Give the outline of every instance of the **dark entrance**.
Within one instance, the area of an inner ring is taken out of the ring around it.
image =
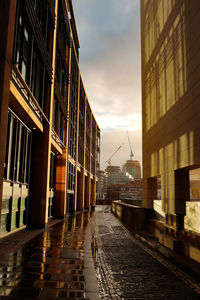
[[[52,152],[51,152],[50,169],[49,187],[49,196],[48,213],[48,217],[52,217],[54,216],[55,198],[56,179],[56,169],[57,159],[56,155]]]
[[[67,196],[67,211],[69,214],[73,214],[74,210],[74,194],[72,193],[68,193]]]

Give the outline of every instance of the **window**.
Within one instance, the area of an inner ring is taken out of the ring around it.
[[[71,71],[71,80],[70,99],[70,121],[69,119],[70,125],[69,144],[69,152],[71,156],[75,159],[76,157],[76,145],[77,125],[77,109],[78,89],[78,68],[75,57],[74,51],[72,48],[72,59],[71,64],[72,62]]]
[[[35,6],[35,10],[41,27],[43,34],[45,41],[46,39],[47,29],[48,13],[48,8],[47,1],[45,0],[36,0]]]
[[[69,45],[69,37],[68,39],[69,33],[69,25],[70,24],[66,23],[67,18],[64,17],[64,13],[60,3],[60,0],[58,3],[58,18],[57,29],[57,33],[61,42],[62,48],[63,46],[64,53],[66,56],[66,49],[67,41]]]
[[[29,180],[30,159],[31,145],[31,133],[21,121],[13,114],[9,111],[8,119],[7,136],[6,152],[4,168],[4,179],[9,180],[16,182],[24,183],[28,184]]]
[[[31,24],[32,24],[29,18],[27,13],[27,9],[24,8],[23,1],[18,1],[18,7],[15,30],[15,35],[14,54],[13,59],[14,63],[18,69],[27,85],[28,85],[34,96],[37,101],[42,109],[44,109],[46,100],[48,85],[50,83],[50,79],[48,75],[48,63],[45,63],[41,49],[38,44],[38,37]],[[51,52],[50,47],[51,49],[52,44],[50,37],[52,29],[49,23],[49,19],[48,16],[49,12],[48,0],[41,1],[37,0],[32,0],[35,10],[37,16],[44,36],[44,41],[41,39],[41,45],[45,40],[46,44],[47,51]],[[37,21],[36,16],[34,21]]]
[[[72,190],[72,192],[75,188],[75,166],[70,162],[68,162],[68,190]]]
[[[59,89],[63,97],[65,97],[65,88],[66,76],[64,67],[62,61],[60,53],[58,48],[57,46],[56,55],[56,78],[58,83]]]
[[[31,57],[31,44],[32,36],[30,30],[26,21],[25,18],[24,19],[20,13],[18,25],[16,52],[16,63],[18,66],[18,68],[21,73],[23,78],[29,86],[30,79],[30,75]]]
[[[50,38],[50,32],[52,32],[48,29],[51,27],[50,18],[50,16],[49,5],[47,0],[32,0],[35,11],[36,14],[41,28],[46,46],[48,47],[49,42]]]
[[[45,92],[45,79],[46,75],[44,65],[41,60],[41,58],[38,51],[36,46],[34,47],[33,56],[33,61],[32,76],[31,89],[33,93],[34,97],[35,97],[39,104],[42,109],[44,108]]]
[[[63,141],[63,137],[64,123],[64,115],[57,99],[55,98],[54,98],[53,115],[53,128],[58,135],[61,140],[62,141]]]

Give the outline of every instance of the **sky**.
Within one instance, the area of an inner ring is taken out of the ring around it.
[[[127,133],[128,130],[134,158],[142,163],[141,129],[142,125],[141,116],[141,67],[140,44],[140,0],[73,0],[74,11],[80,45],[79,56],[80,68],[84,84],[89,101],[96,120],[101,130],[101,170],[106,168],[105,161],[122,145],[120,149],[113,157],[111,161],[112,165],[122,165],[128,159],[130,159],[130,148]]]

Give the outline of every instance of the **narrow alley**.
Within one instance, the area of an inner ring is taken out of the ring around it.
[[[181,270],[174,266],[154,250],[149,248],[130,234],[118,220],[111,214],[109,206],[97,206],[94,212],[79,213],[74,217],[70,217],[64,221],[59,221],[43,230],[36,232],[23,232],[11,235],[1,241],[2,248],[7,249],[7,253],[0,253],[0,299],[12,300],[54,299],[136,299],[200,299],[200,282],[196,282]],[[26,236],[27,241],[22,243]]]

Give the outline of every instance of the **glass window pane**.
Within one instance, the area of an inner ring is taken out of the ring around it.
[[[22,136],[22,124],[19,124],[18,129],[18,142],[17,140],[18,145],[17,149],[16,164],[16,181],[19,181],[19,176],[21,160],[21,152]]]
[[[4,166],[4,179],[8,179],[8,162],[10,147],[10,142],[11,126],[11,116],[10,112],[8,112],[8,116],[7,131],[6,147],[5,161]]]

